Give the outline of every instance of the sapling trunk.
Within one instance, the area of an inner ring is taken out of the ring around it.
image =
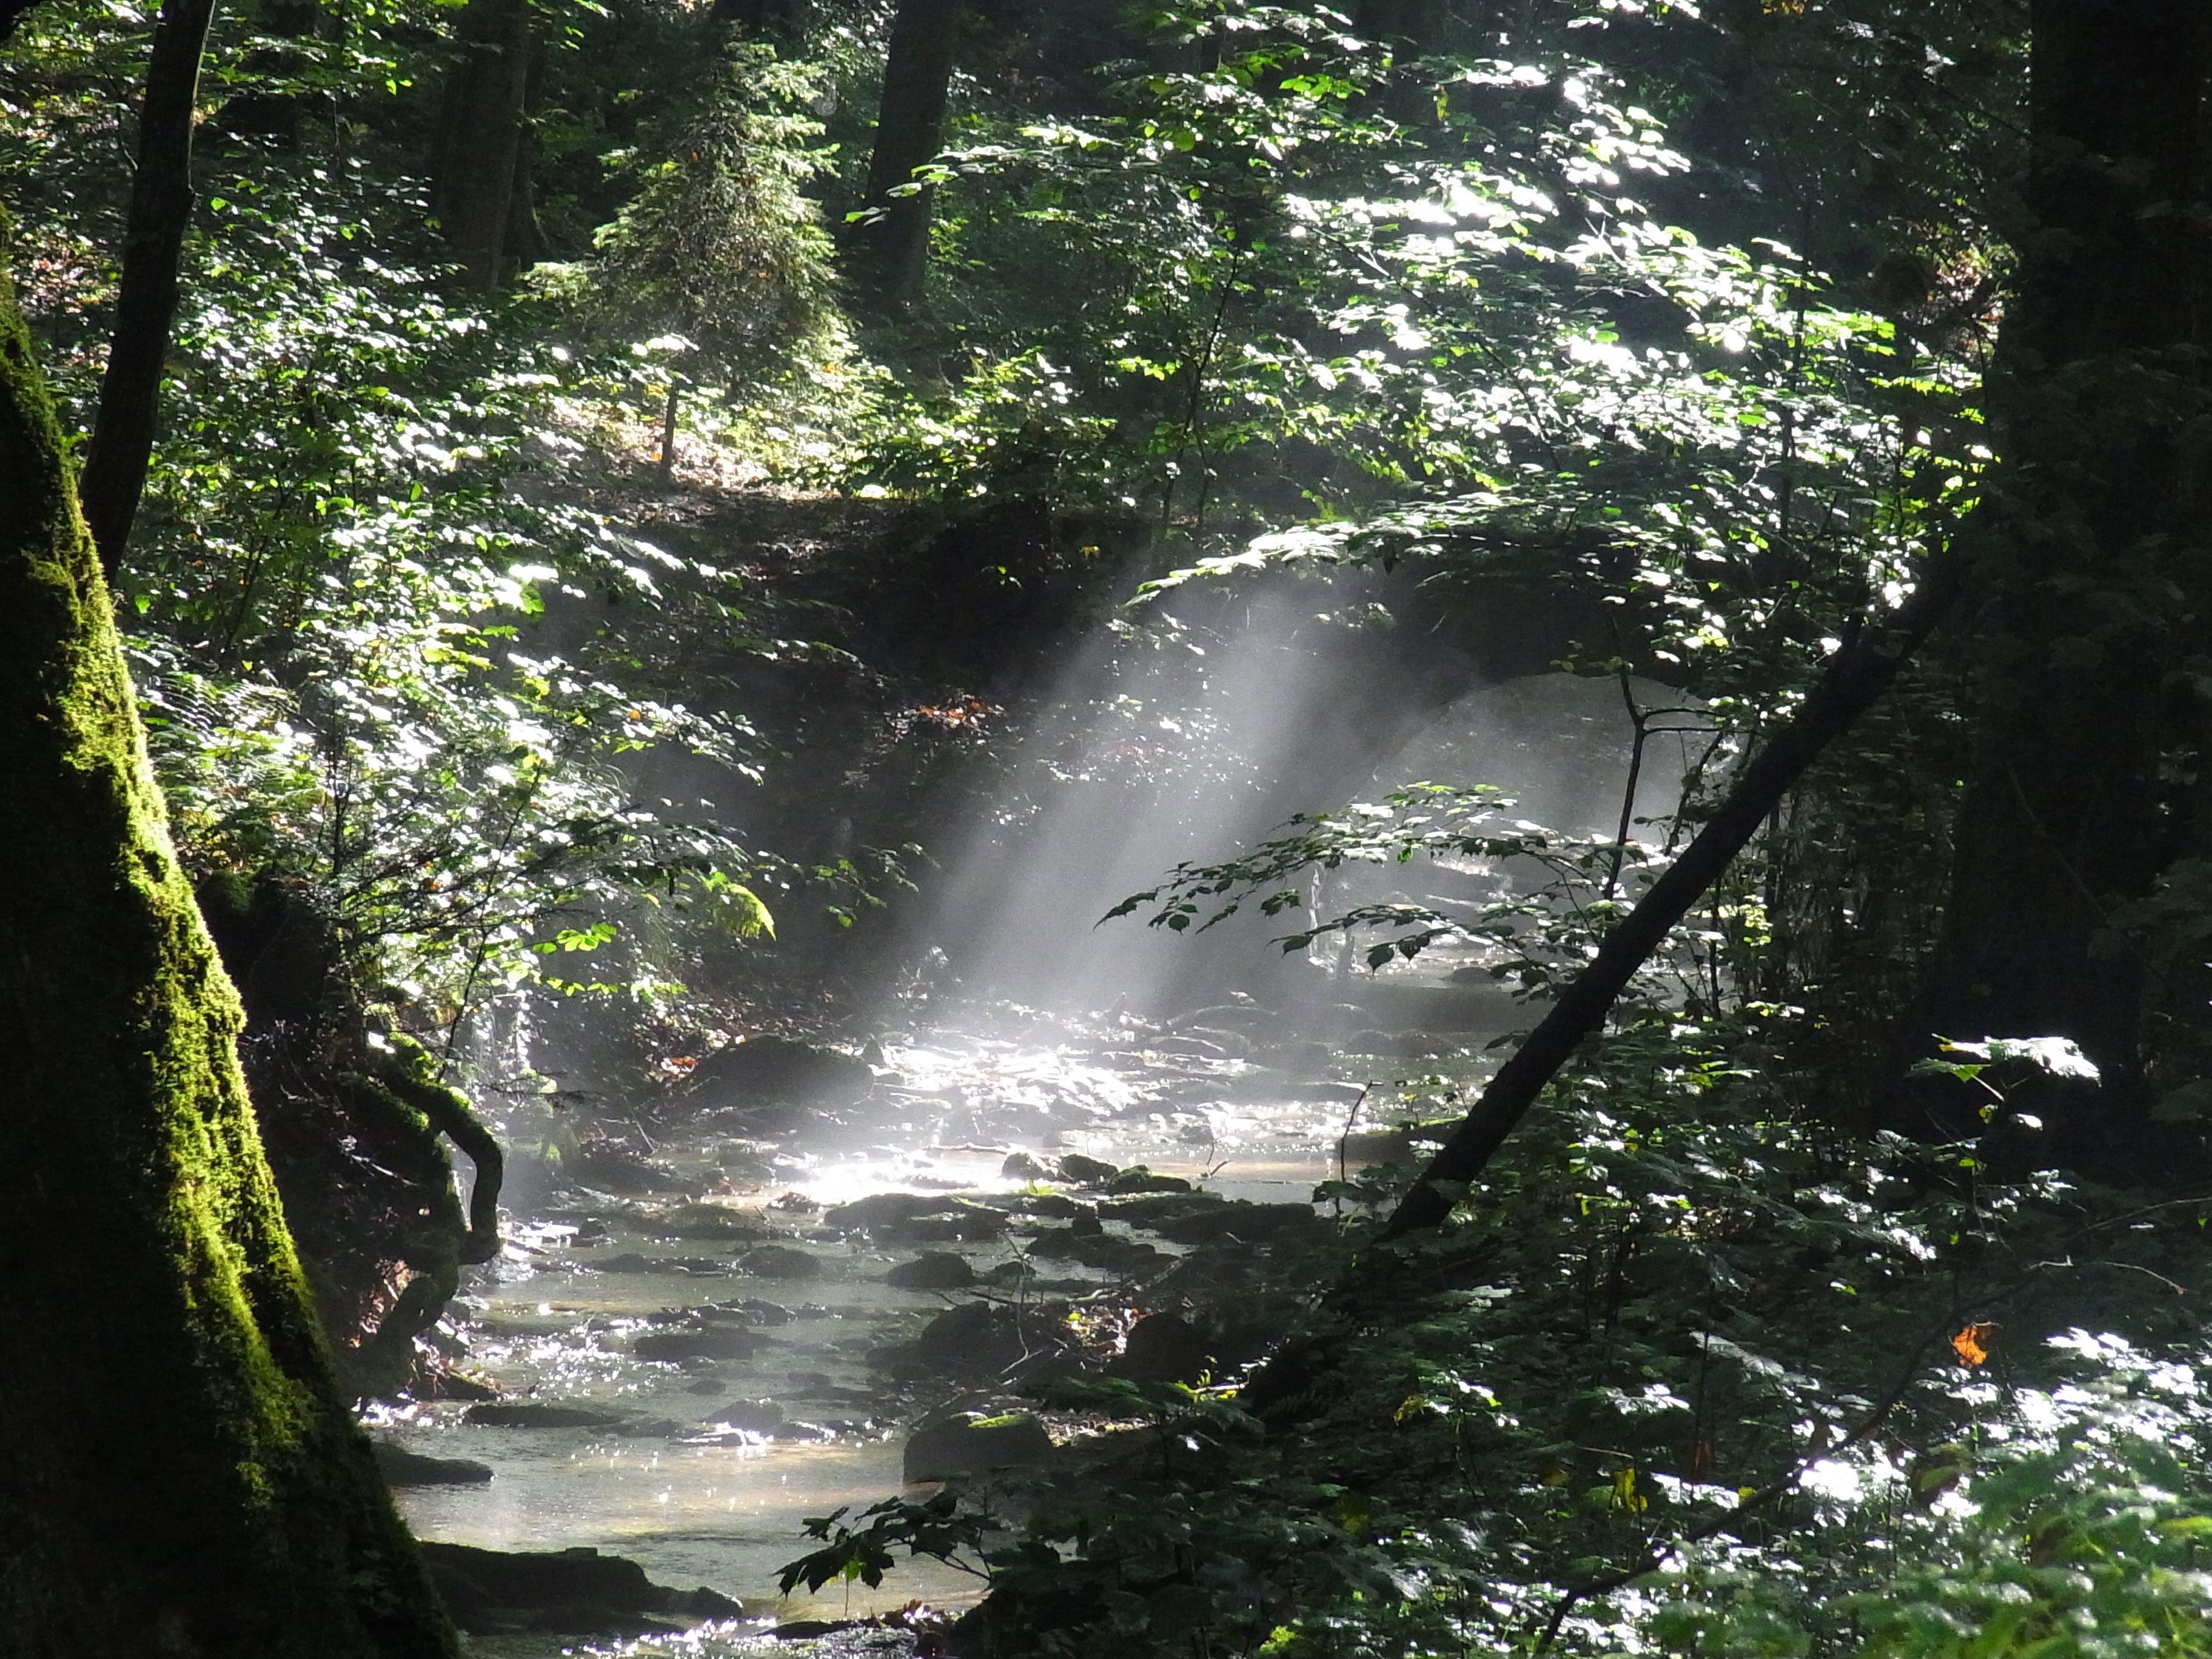
[[[1382,1237],[1390,1241],[1440,1224],[1582,1042],[1597,1030],[1632,975],[1718,878],[1813,761],[1875,703],[1954,601],[1962,584],[1962,566],[1948,556],[1929,571],[1911,599],[1893,616],[1867,626],[1839,650],[1803,705],[1745,765],[1717,810],[1672,865],[1605,939],[1597,953],[1499,1071],[1386,1224]]]
[[[179,301],[180,258],[194,200],[191,175],[194,118],[202,59],[216,0],[167,0],[155,27],[140,117],[138,149],[126,227],[114,324],[94,432],[80,488],[83,514],[109,578],[119,570],[147,477],[158,419],[159,392]]]

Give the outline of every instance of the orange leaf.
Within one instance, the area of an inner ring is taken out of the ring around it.
[[[1951,1339],[1951,1346],[1961,1364],[1970,1366],[1978,1366],[1985,1364],[1990,1357],[1988,1345],[1994,1340],[1999,1328],[1997,1324],[1989,1322],[1981,1322],[1967,1325]]]

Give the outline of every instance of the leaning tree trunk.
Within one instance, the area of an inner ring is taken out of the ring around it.
[[[460,260],[467,285],[484,290],[495,288],[513,266],[515,197],[521,168],[533,41],[529,0],[470,0],[456,26],[463,56],[446,86],[432,209],[447,240]]]
[[[46,390],[8,280],[0,275],[0,1413],[11,1427],[0,1442],[0,1656],[25,1659],[93,1654],[309,1659],[451,1659],[455,1642],[359,1433],[343,1410],[262,1152],[234,1053],[240,1016],[168,838],[98,560],[82,522]]]
[[[118,571],[143,489],[156,428],[160,386],[178,304],[182,248],[195,199],[190,178],[199,71],[216,0],[166,0],[155,25],[144,97],[113,331],[94,432],[81,486],[82,509],[109,578]]]
[[[897,194],[940,150],[963,0],[900,0],[889,39],[885,73],[868,181],[867,204],[872,216],[860,232],[868,295],[878,313],[888,316],[903,315],[919,300],[927,264],[933,191],[927,185]]]
[[[2182,817],[2166,762],[2193,745],[2197,771],[2211,766],[2195,708],[2172,720],[2173,679],[2190,670],[2212,587],[2206,559],[2201,427],[2209,409],[2206,348],[2212,345],[2212,183],[2203,109],[2212,88],[2212,11],[2197,0],[2034,0],[2031,67],[2033,147],[2019,289],[2006,318],[2002,373],[1991,395],[2006,467],[1987,507],[2000,532],[1978,573],[1987,668],[1945,928],[1923,1012],[1927,1027],[1953,1036],[2059,1035],[2075,1039],[2104,1072],[2101,1103],[2051,1125],[2048,1149],[2090,1163],[2124,1149],[2141,1128],[2147,1100],[2140,1060],[2146,973],[2112,924],[2115,907],[2146,895],[2175,852]]]

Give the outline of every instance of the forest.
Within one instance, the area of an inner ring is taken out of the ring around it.
[[[2161,0],[0,0],[0,1659],[2212,1659],[2212,7]]]

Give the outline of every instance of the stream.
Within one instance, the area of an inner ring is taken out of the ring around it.
[[[572,1636],[478,1636],[470,1651],[514,1659],[571,1652],[713,1655],[755,1651],[775,1622],[865,1618],[920,1601],[949,1610],[973,1604],[978,1581],[927,1559],[902,1563],[876,1590],[858,1583],[781,1598],[777,1571],[807,1549],[802,1520],[899,1492],[903,1443],[915,1423],[952,1407],[1007,1403],[1007,1392],[908,1362],[914,1339],[963,1294],[888,1285],[886,1273],[922,1253],[962,1258],[982,1290],[1019,1305],[1032,1291],[1111,1307],[1115,1285],[1158,1273],[1183,1249],[1115,1216],[1116,1200],[1055,1176],[1070,1153],[1231,1200],[1301,1206],[1346,1154],[1352,1169],[1405,1149],[1388,1133],[1392,1119],[1449,1109],[1422,1094],[1477,1074],[1502,1005],[1496,1000],[1432,992],[1417,1012],[1460,1013],[1446,1034],[1374,1031],[1375,1010],[1339,1006],[1278,1016],[1246,1001],[1160,1025],[1125,1017],[1087,1025],[1002,1006],[884,1037],[872,1088],[780,1114],[702,1088],[683,1112],[589,1124],[536,1107],[508,1115],[514,1170],[502,1257],[471,1273],[440,1335],[466,1376],[497,1388],[496,1404],[446,1400],[373,1411],[371,1432],[407,1452],[489,1466],[489,1482],[405,1487],[398,1497],[422,1539],[512,1552],[592,1548],[638,1561],[656,1583],[737,1598],[744,1614],[675,1636],[594,1647]],[[891,1192],[966,1200],[965,1222],[863,1231],[837,1206]],[[1103,1237],[1077,1261],[1050,1244],[1075,1212],[1096,1213]],[[823,1652],[902,1652],[905,1638],[865,1632],[823,1638]]]

